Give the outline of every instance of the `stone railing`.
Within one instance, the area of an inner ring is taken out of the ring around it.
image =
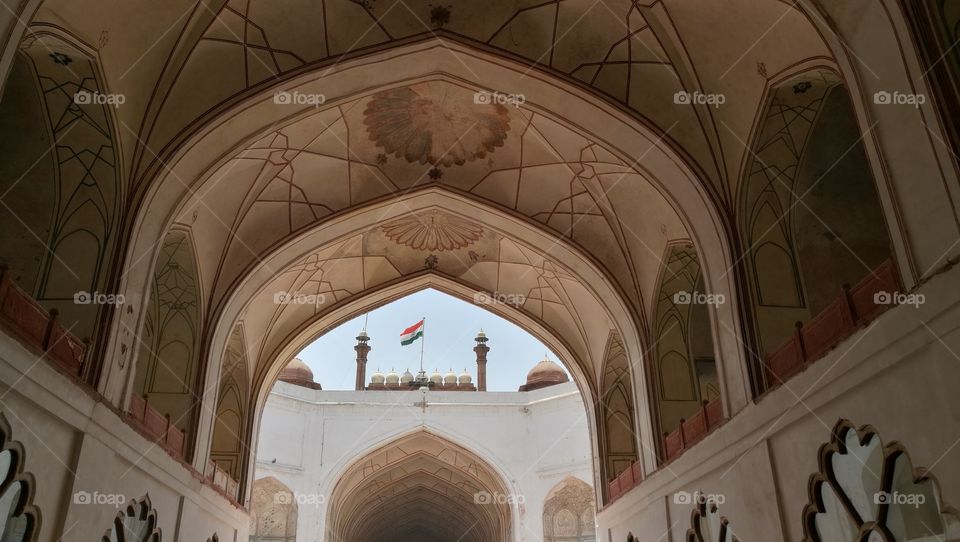
[[[44,357],[72,376],[80,377],[88,344],[80,340],[67,331],[60,323],[58,313],[55,309],[48,311],[15,284],[6,267],[0,267],[0,322],[24,343],[44,353]]]
[[[219,491],[225,496],[235,502],[239,501],[238,493],[239,487],[239,483],[226,471],[215,462],[210,459],[207,463],[207,471],[206,478],[213,488]]]
[[[862,281],[853,287],[845,286],[840,296],[819,314],[806,323],[797,322],[795,330],[789,339],[765,356],[764,367],[769,390],[776,388],[795,375],[801,372],[813,362],[821,358],[860,328],[864,327],[893,305],[900,285],[893,262],[888,259]]]
[[[161,446],[178,460],[183,460],[185,452],[185,433],[170,423],[170,415],[163,415],[149,404],[149,396],[132,395],[128,413],[131,423],[152,440]]]
[[[687,419],[681,419],[679,426],[673,431],[664,435],[663,442],[663,463],[668,462],[680,455],[687,449],[701,440],[723,422],[723,411],[720,397],[710,401],[704,401],[701,407],[694,415]]]
[[[615,500],[637,485],[642,479],[641,463],[637,461],[628,468],[623,471],[615,478],[608,483],[607,505]]]

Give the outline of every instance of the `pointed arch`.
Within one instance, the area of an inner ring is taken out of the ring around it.
[[[773,352],[795,333],[795,323],[811,320],[842,295],[844,284],[853,285],[872,275],[892,257],[892,246],[877,188],[849,94],[841,79],[830,69],[814,68],[784,76],[770,85],[765,103],[761,108],[739,190],[737,218],[744,248],[753,326],[762,354]]]
[[[687,240],[677,240],[668,244],[663,257],[664,265],[659,276],[653,309],[651,347],[652,354],[648,363],[654,396],[651,412],[657,433],[659,462],[669,461],[710,432],[725,419],[722,404],[724,384],[720,378],[711,330],[711,314],[727,302],[723,295],[709,294],[705,291],[704,280],[698,254]]]
[[[193,434],[195,410],[199,395],[199,353],[202,318],[202,298],[198,277],[198,266],[189,229],[175,227],[163,238],[146,309],[146,323],[144,331],[138,339],[135,377],[133,381],[133,393],[147,399],[147,403],[162,415],[168,415],[172,425],[189,436]]]
[[[405,523],[406,510],[428,506],[438,511],[435,531],[440,539],[460,538],[466,542],[481,541],[503,542],[510,540],[512,529],[511,496],[520,499],[508,490],[507,485],[495,468],[475,453],[437,434],[423,430],[418,430],[383,444],[354,461],[338,478],[329,498],[327,536],[333,540],[358,540],[383,541],[401,539],[419,526]]]
[[[275,477],[270,476],[254,481],[251,499],[251,511],[250,542],[295,542],[297,535],[298,505],[294,492]]]
[[[654,410],[659,435],[669,434],[678,428],[683,420],[691,418],[702,408],[704,403],[720,399],[720,386],[709,325],[711,308],[726,301],[722,297],[710,296],[704,291],[703,278],[697,253],[687,241],[679,240],[668,245],[663,258],[665,264],[658,282],[653,317],[652,355],[651,369],[657,401]]]
[[[596,498],[593,488],[588,484],[577,478],[571,476],[567,476],[553,487],[548,493],[543,505],[543,524],[544,542],[596,542],[597,536],[595,524]]]
[[[584,153],[582,158],[638,162],[635,169],[652,183],[650,191],[632,182],[617,185],[649,200],[661,197],[675,206],[679,221],[702,250],[707,288],[730,295],[735,284],[724,272],[732,260],[722,225],[725,221],[693,171],[688,168],[685,161],[632,119],[608,108],[562,82],[515,78],[515,66],[499,63],[486,52],[455,44],[450,45],[464,53],[465,66],[435,65],[436,43],[406,45],[390,51],[375,68],[360,61],[341,64],[323,81],[329,95],[343,96],[344,104],[384,88],[443,80],[462,87],[484,85],[474,74],[488,70],[493,75],[508,77],[532,88],[518,87],[525,95],[542,97],[542,104],[557,104],[573,98],[584,102],[588,107],[562,111],[567,120],[558,122],[546,106],[541,113],[551,125],[575,127],[577,131],[602,143]],[[287,159],[271,131],[309,118],[321,122],[323,115],[336,113],[332,105],[317,116],[293,108],[271,123],[256,112],[264,108],[273,109],[270,92],[244,102],[230,105],[223,118],[232,117],[230,133],[220,137],[220,125],[188,137],[169,163],[171,167],[150,182],[147,197],[152,203],[150,210],[139,213],[134,230],[130,254],[138,254],[173,222],[195,214],[196,202],[183,196],[183,183],[177,179],[189,178],[194,186],[206,182],[239,154],[259,159],[265,153]],[[732,334],[721,334],[721,321],[731,329],[739,329],[735,310],[724,307],[714,326],[731,360],[725,377],[742,386],[743,352]],[[653,280],[655,270],[642,277],[628,269],[633,261],[641,260],[644,248],[637,247],[619,270],[629,295],[636,295],[640,281]],[[611,217],[623,215],[619,202],[601,202],[602,215],[590,216],[590,227],[619,223]],[[128,257],[130,267],[126,280],[132,296],[146,280],[146,271],[136,257]],[[586,178],[601,171],[585,169],[575,175],[584,178],[586,191],[579,199],[601,195],[608,187]],[[104,394],[112,398],[125,378],[124,371],[114,368],[104,381]],[[389,181],[370,171],[374,164],[357,164],[370,191]],[[219,284],[215,312],[227,311],[220,299],[241,286],[241,278]],[[139,314],[120,315],[129,329],[138,329],[142,321]],[[628,232],[619,230],[604,249],[626,244]],[[362,208],[359,204],[328,216],[327,222],[340,219]],[[735,389],[731,401],[738,410],[746,400],[746,390]],[[291,82],[289,91],[311,84],[313,73]],[[358,90],[351,83],[360,72],[363,78],[371,77],[369,86]],[[258,266],[228,269],[231,278],[239,273],[255,273]],[[122,345],[116,335],[111,342],[112,355],[121,355]],[[407,68],[400,81],[390,67],[401,63]],[[546,208],[537,220],[553,220]],[[430,184],[456,191],[448,182]],[[339,68],[354,64],[349,73]],[[636,307],[636,319],[644,312]],[[386,197],[369,201],[380,204]],[[563,206],[580,208],[568,201]],[[217,263],[208,268],[217,273]],[[633,230],[655,231],[656,227]],[[254,154],[244,153],[249,146]],[[279,109],[268,114],[282,114]],[[635,327],[644,329],[642,321]],[[516,209],[506,211],[519,215]]]
[[[15,271],[12,276],[47,309],[56,309],[64,326],[75,335],[86,338],[95,337],[106,312],[113,310],[113,305],[75,302],[75,296],[84,293],[108,294],[111,288],[109,267],[118,244],[121,205],[124,194],[113,110],[107,104],[83,98],[104,95],[106,91],[97,55],[73,37],[57,29],[37,26],[31,27],[14,60],[9,87],[0,104],[0,113],[6,122],[0,124],[8,133],[0,150],[0,190],[5,196],[0,228],[7,233],[0,241],[0,259]],[[29,117],[31,126],[20,126]]]
[[[244,468],[243,461],[246,443],[243,438],[248,412],[250,393],[250,382],[246,342],[242,325],[238,323],[231,334],[222,365],[218,400],[216,410],[210,457],[213,462],[225,471],[236,481],[240,481]]]
[[[630,362],[619,334],[615,331],[611,331],[608,337],[604,356],[603,373],[600,394],[600,424],[603,480],[612,480],[639,461],[638,443],[639,439],[636,421],[637,409],[634,400],[633,380]]]

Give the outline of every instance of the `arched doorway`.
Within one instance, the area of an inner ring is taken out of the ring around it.
[[[354,540],[366,542],[383,542],[401,539],[432,541],[459,539],[477,542],[511,540],[511,509],[506,502],[488,502],[486,496],[503,496],[511,494],[506,483],[486,461],[460,446],[426,431],[419,431],[388,443],[356,460],[342,473],[330,497],[327,531],[327,540]]]

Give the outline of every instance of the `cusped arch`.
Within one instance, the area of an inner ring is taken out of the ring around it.
[[[36,482],[31,472],[24,472],[25,452],[21,443],[12,439],[12,429],[5,415],[0,412],[0,538],[14,542],[34,542],[39,535],[41,522],[41,512],[33,503],[36,490]]]
[[[149,494],[140,499],[135,499],[126,504],[121,511],[117,512],[110,529],[102,536],[101,542],[162,542],[162,531],[158,525],[157,513],[152,504]]]
[[[818,471],[808,478],[808,504],[804,507],[802,515],[804,542],[851,542],[865,540],[880,540],[898,542],[927,538],[954,540],[960,537],[960,515],[955,508],[945,502],[937,479],[930,470],[914,465],[905,444],[895,441],[885,444],[876,428],[868,425],[858,427],[846,419],[839,419],[833,428],[830,440],[821,446],[818,455]]]

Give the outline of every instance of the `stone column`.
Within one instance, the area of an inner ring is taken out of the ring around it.
[[[357,366],[356,373],[355,390],[360,391],[365,389],[366,381],[366,369],[367,357],[371,347],[368,345],[369,337],[364,329],[356,336],[357,344],[354,348],[357,354],[356,360]]]
[[[487,354],[490,349],[486,344],[488,339],[482,330],[478,332],[475,339],[476,345],[473,350],[476,354],[477,372],[477,391],[486,391],[486,372]]]

